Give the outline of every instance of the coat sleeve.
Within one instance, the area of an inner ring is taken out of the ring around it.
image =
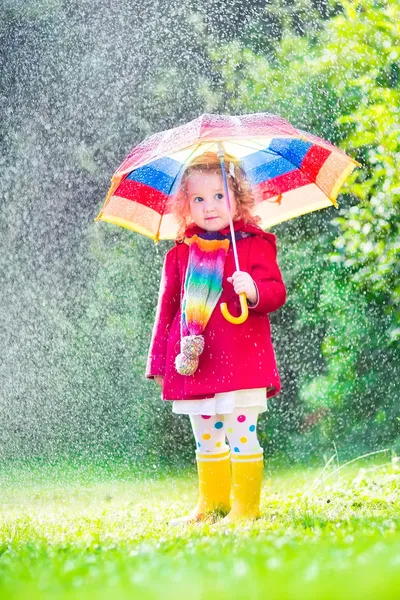
[[[269,240],[261,236],[255,236],[252,243],[250,261],[251,269],[250,273],[255,283],[257,291],[257,300],[255,304],[248,303],[249,309],[259,312],[265,312],[270,313],[275,311],[284,305],[286,301],[286,289],[276,258],[277,253],[276,248]]]
[[[164,261],[160,283],[158,301],[150,346],[145,373],[146,378],[153,379],[155,375],[165,376],[166,352],[170,327],[176,314],[179,309],[180,301],[180,280],[177,261],[176,246],[167,252]]]

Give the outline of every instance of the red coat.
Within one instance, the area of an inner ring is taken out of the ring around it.
[[[235,293],[233,284],[226,280],[236,270],[232,245],[230,244],[226,258],[222,284],[222,294],[203,333],[205,341],[204,351],[199,357],[199,366],[192,376],[179,375],[173,362],[180,351],[180,330],[181,304],[188,258],[189,246],[183,242],[176,242],[174,247],[169,250],[165,257],[160,285],[158,303],[148,358],[145,377],[152,378],[156,375],[164,376],[162,400],[190,400],[214,397],[215,393],[244,389],[267,387],[267,398],[277,395],[281,388],[280,380],[272,344],[268,314],[282,307],[286,300],[286,290],[276,258],[277,252],[275,235],[264,231],[256,225],[245,224],[243,220],[234,221],[234,228],[257,234],[236,241],[240,270],[250,273],[257,286],[258,300],[254,307],[249,306],[249,315],[245,322],[238,325],[228,322],[221,313],[219,303],[226,302],[230,313],[235,317],[241,314],[239,295]],[[205,231],[193,224],[186,231],[187,237]],[[229,234],[229,226],[220,231]]]

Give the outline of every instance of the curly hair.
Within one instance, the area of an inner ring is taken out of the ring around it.
[[[183,241],[186,228],[193,222],[191,215],[190,207],[186,193],[186,183],[190,176],[194,172],[216,172],[221,173],[221,167],[219,158],[216,152],[207,152],[195,157],[186,167],[183,173],[178,191],[169,201],[169,209],[176,219],[179,227],[176,238],[177,241]],[[250,185],[248,182],[244,171],[239,164],[239,160],[225,152],[224,160],[225,172],[230,179],[237,205],[237,214],[233,217],[233,221],[242,219],[247,223],[259,224],[261,217],[254,215],[250,212],[255,208],[256,202]],[[230,172],[230,163],[233,163],[234,178]]]

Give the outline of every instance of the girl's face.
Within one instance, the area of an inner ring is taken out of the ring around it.
[[[223,186],[222,174],[214,171],[206,171],[202,172],[192,172],[186,183],[186,193],[190,208],[192,218],[196,225],[208,231],[218,231],[229,225],[228,209]],[[232,186],[228,177],[229,198],[230,202],[232,219],[236,215],[237,209],[237,204]]]

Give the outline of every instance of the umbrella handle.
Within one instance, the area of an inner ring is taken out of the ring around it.
[[[222,314],[227,321],[234,324],[240,324],[247,320],[248,314],[248,307],[247,300],[245,292],[239,294],[241,308],[242,312],[239,317],[235,317],[230,314],[228,310],[226,302],[220,303],[220,307]]]

